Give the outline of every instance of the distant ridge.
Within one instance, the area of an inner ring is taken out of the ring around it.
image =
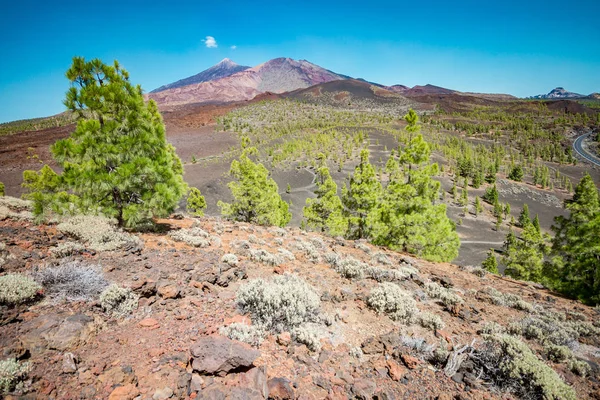
[[[564,99],[579,98],[583,98],[587,97],[587,96],[565,90],[563,87],[557,87],[549,92],[548,94],[544,94],[528,97],[534,99]]]
[[[217,64],[197,74],[177,81],[160,87],[150,92],[151,93],[155,93],[170,89],[172,89],[194,84],[217,80],[248,69],[251,67],[239,65],[227,58],[226,58]]]

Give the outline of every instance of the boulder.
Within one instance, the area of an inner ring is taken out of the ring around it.
[[[231,371],[242,368],[247,368],[252,366],[254,361],[260,356],[260,352],[252,348],[248,345],[219,336],[201,337],[191,348],[193,370],[201,374],[211,374],[223,376]]]
[[[269,398],[275,400],[291,400],[295,398],[294,391],[291,384],[289,380],[285,378],[281,378],[274,378],[267,380],[268,388]]]

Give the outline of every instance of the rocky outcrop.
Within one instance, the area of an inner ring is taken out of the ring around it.
[[[215,336],[209,337],[202,337],[191,347],[192,361],[192,367],[195,372],[202,374],[218,375],[222,376],[234,370],[248,368],[252,366],[254,361],[260,356],[260,352],[240,342],[233,341],[224,337]]]

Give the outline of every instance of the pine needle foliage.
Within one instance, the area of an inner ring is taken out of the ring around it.
[[[399,167],[390,174],[388,186],[384,189],[380,200],[368,215],[367,223],[373,244],[386,246],[392,249],[409,252],[432,261],[449,261],[457,257],[460,242],[454,225],[447,216],[445,204],[435,204],[434,201],[439,198],[440,183],[431,178],[438,172],[438,164],[428,164],[431,153],[430,147],[421,135],[416,135],[398,155]],[[409,111],[409,123],[416,124],[418,120],[411,117]],[[392,161],[387,165],[394,165]]]
[[[206,209],[207,205],[206,201],[204,197],[199,189],[194,187],[191,187],[188,194],[187,201],[187,211],[191,214],[197,217],[202,217],[204,214],[204,209]]]
[[[343,208],[341,200],[337,193],[337,186],[330,174],[329,170],[326,165],[321,165],[317,172],[316,181],[317,189],[315,190],[316,198],[307,198],[303,213],[306,227],[328,233],[333,236],[344,235],[348,228],[348,222],[343,213]]]
[[[565,201],[564,208],[570,212],[569,217],[559,216],[555,218],[555,224],[551,229],[556,233],[552,243],[551,256],[551,262],[546,265],[545,270],[546,278],[552,287],[589,304],[600,304],[600,195],[590,175],[586,174],[577,185],[572,199]]]
[[[183,180],[183,167],[173,148],[166,140],[164,125],[156,104],[152,101],[145,103],[141,87],[130,82],[128,72],[115,61],[113,65],[107,65],[97,58],[87,62],[83,57],[75,57],[66,75],[71,83],[64,102],[68,110],[72,111],[78,118],[77,127],[69,138],[56,142],[51,149],[54,157],[63,170],[61,182],[71,193],[79,198],[79,206],[82,213],[99,213],[116,218],[120,226],[133,227],[154,217],[166,216],[173,210],[187,190],[187,186]]]
[[[369,230],[367,224],[367,218],[369,214],[375,207],[379,201],[382,193],[382,187],[377,177],[376,171],[369,161],[369,154],[368,150],[362,150],[360,154],[360,163],[356,166],[348,187],[344,186],[342,190],[342,201],[349,224],[347,235],[348,238],[352,239],[369,238]]]
[[[263,164],[253,162],[249,156],[257,152],[256,148],[248,147],[243,152],[239,159],[232,162],[229,173],[235,179],[228,184],[234,199],[232,203],[217,202],[224,216],[233,220],[254,223],[260,225],[274,225],[282,227],[288,224],[291,218],[288,204],[281,197],[278,192],[278,184],[269,176],[269,172]]]

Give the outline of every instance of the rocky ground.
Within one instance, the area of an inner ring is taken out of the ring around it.
[[[115,251],[82,250],[67,258],[58,258],[51,249],[73,239],[53,225],[36,225],[26,219],[11,217],[0,221],[0,242],[5,243],[5,263],[0,275],[14,272],[29,274],[38,269],[74,261],[82,265],[96,265],[107,280],[132,289],[139,299],[132,313],[122,318],[105,313],[98,300],[84,301],[58,300],[41,294],[36,301],[16,306],[0,305],[0,356],[31,363],[31,370],[16,391],[4,398],[49,399],[325,399],[471,399],[518,398],[487,379],[475,357],[490,330],[515,326],[548,313],[565,316],[563,324],[582,323],[590,329],[599,312],[534,285],[444,263],[431,263],[363,243],[330,238],[294,229],[268,228],[210,218],[160,220],[161,233],[138,234],[144,244]],[[319,318],[312,324],[316,340],[307,340],[292,332],[268,332],[253,346],[222,336],[222,328],[234,324],[257,325],[250,315],[240,312],[237,299],[239,287],[258,278],[270,279],[287,274],[296,274],[313,287],[320,297]],[[572,347],[574,356],[590,366],[585,378],[574,373],[565,363],[549,361],[539,340],[522,338],[536,353],[540,361],[553,368],[564,382],[576,391],[578,398],[600,398],[600,339],[595,331],[580,334]],[[399,271],[393,282],[412,296],[421,315],[435,315],[442,321],[434,327],[414,322],[398,322],[369,308],[369,294],[380,285],[373,277],[388,276],[388,271]],[[338,261],[353,257],[376,273],[357,274],[353,279],[342,277]],[[181,242],[171,233],[193,227],[202,234],[203,240]],[[224,263],[224,254],[234,254],[239,262]],[[457,301],[448,301],[441,293],[448,294]]]

